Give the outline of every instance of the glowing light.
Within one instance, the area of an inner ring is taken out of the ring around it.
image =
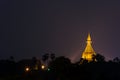
[[[49,71],[50,71],[50,68],[46,69]]]
[[[44,71],[45,67],[43,64],[41,67]]]
[[[26,72],[30,71],[30,69],[31,68],[27,67],[25,69]]]
[[[93,55],[97,55],[96,54],[93,48],[92,47],[91,43],[92,43],[91,39],[90,34],[88,34],[87,43],[86,47],[83,53],[82,54],[82,58],[88,60],[88,61],[92,61]]]

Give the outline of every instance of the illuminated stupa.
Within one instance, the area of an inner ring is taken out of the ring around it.
[[[88,34],[87,41],[86,42],[87,44],[85,49],[83,53],[82,54],[82,59],[89,60],[87,61],[92,61],[92,59],[93,55],[97,55],[96,54],[93,48],[92,47],[91,43],[92,43],[90,34]]]

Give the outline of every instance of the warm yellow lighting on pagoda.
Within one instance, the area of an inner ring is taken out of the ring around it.
[[[87,41],[91,41],[90,33],[89,32],[87,39]]]
[[[91,38],[89,33],[88,35],[87,40],[86,44],[87,42],[87,44],[83,53],[82,54],[82,58],[89,61],[92,61],[93,57],[93,55],[97,55],[96,54],[93,48],[92,47],[91,42],[92,44]]]

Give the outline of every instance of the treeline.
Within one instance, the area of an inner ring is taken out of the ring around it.
[[[51,54],[45,54],[43,55],[41,60],[40,60],[35,57],[31,58],[32,59],[27,59],[21,60],[17,62],[14,59],[14,57],[9,58],[11,59],[5,60],[0,60],[0,79],[7,80],[120,80],[120,59],[117,57],[112,60],[108,61],[105,61],[105,57],[99,54],[93,56],[93,60],[92,61],[88,61],[83,59],[81,59],[77,62],[75,63],[71,63],[70,59],[67,58],[63,56],[57,57],[56,58],[54,53]]]

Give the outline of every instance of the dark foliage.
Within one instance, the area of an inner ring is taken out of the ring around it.
[[[22,60],[18,62],[15,62],[13,58],[12,58],[8,60],[0,60],[0,80],[120,80],[120,62],[119,58],[112,59],[114,60],[112,61],[106,62],[104,56],[98,54],[93,58],[96,59],[90,62],[87,61],[82,59],[79,62],[75,63],[71,63],[70,59],[67,58],[63,56],[55,58],[51,61],[48,67],[48,69],[44,70],[43,70],[40,68],[37,70],[34,69],[35,65],[37,65],[41,66],[40,60],[39,60],[34,57],[31,59]],[[25,71],[25,67],[28,66],[29,66],[31,70],[27,72]],[[82,60],[82,64],[81,62]]]
[[[49,56],[49,54],[47,53],[42,56],[42,60],[45,62],[48,60]]]
[[[97,55],[93,55],[93,60],[99,62],[105,62],[105,57],[104,56],[100,54],[95,54]]]

